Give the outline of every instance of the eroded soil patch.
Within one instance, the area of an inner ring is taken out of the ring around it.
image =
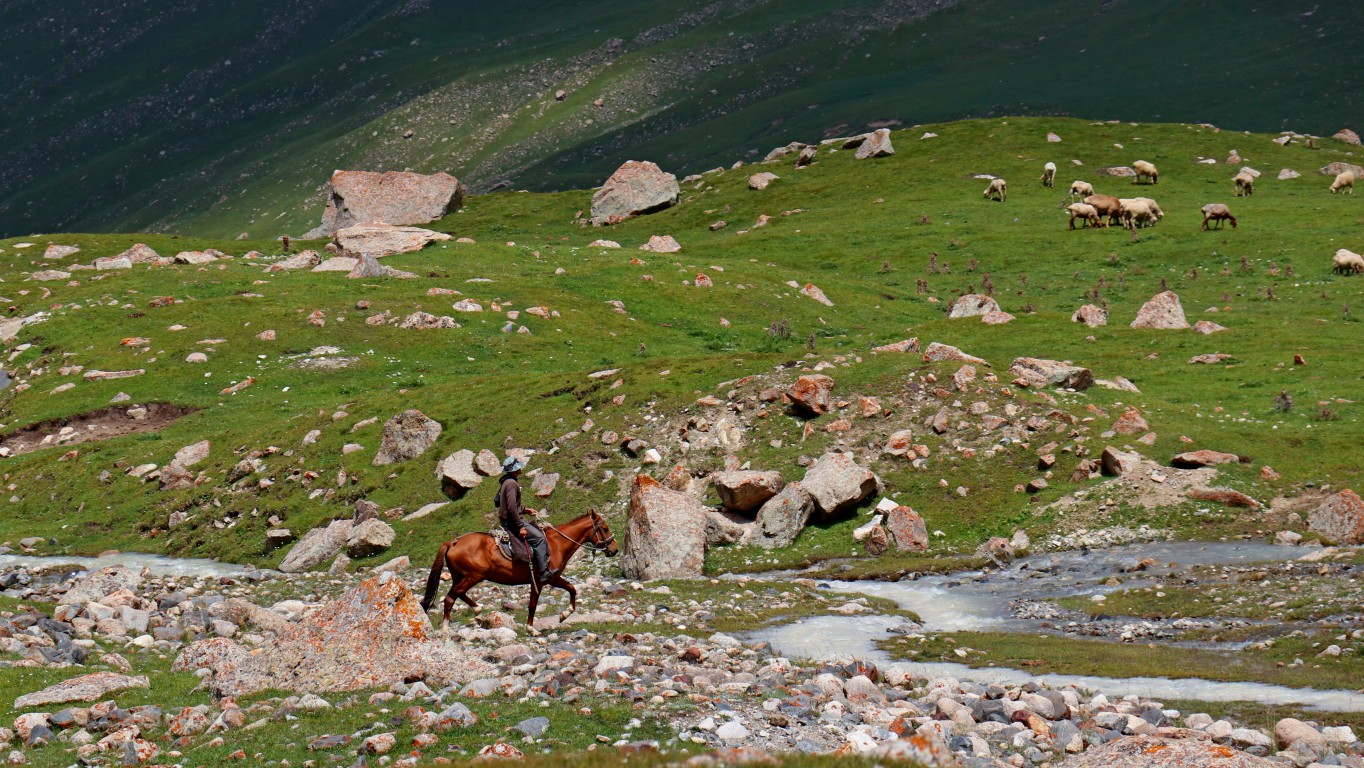
[[[10,457],[47,447],[101,441],[138,433],[157,431],[198,410],[197,408],[164,403],[124,404],[110,406],[64,418],[46,420],[23,428],[0,438],[0,448]]]

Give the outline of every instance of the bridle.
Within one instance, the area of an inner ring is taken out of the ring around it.
[[[604,523],[601,517],[596,512],[591,512],[592,520],[592,531],[584,541],[577,541],[549,523],[545,526],[564,539],[580,547],[586,546],[597,552],[602,552],[615,543],[615,535]],[[603,540],[599,540],[603,535],[607,537]]]

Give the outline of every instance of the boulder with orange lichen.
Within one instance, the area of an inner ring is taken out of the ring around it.
[[[493,669],[473,651],[435,640],[427,616],[404,582],[387,571],[362,583],[281,632],[259,649],[248,650],[227,638],[214,638],[190,644],[174,662],[175,671],[206,669],[210,671],[210,686],[220,696],[241,696],[269,689],[286,691],[319,693],[387,686],[404,680],[425,679],[429,684],[467,681],[488,675]]]

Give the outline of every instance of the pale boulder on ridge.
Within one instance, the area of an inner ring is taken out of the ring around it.
[[[591,218],[594,227],[619,223],[635,216],[648,214],[673,206],[679,201],[680,189],[675,176],[662,170],[657,164],[648,161],[625,161],[592,197]]]

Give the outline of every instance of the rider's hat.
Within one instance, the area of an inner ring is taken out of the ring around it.
[[[514,456],[507,456],[502,463],[502,472],[509,473],[523,469],[526,465],[526,461],[522,458]]]

